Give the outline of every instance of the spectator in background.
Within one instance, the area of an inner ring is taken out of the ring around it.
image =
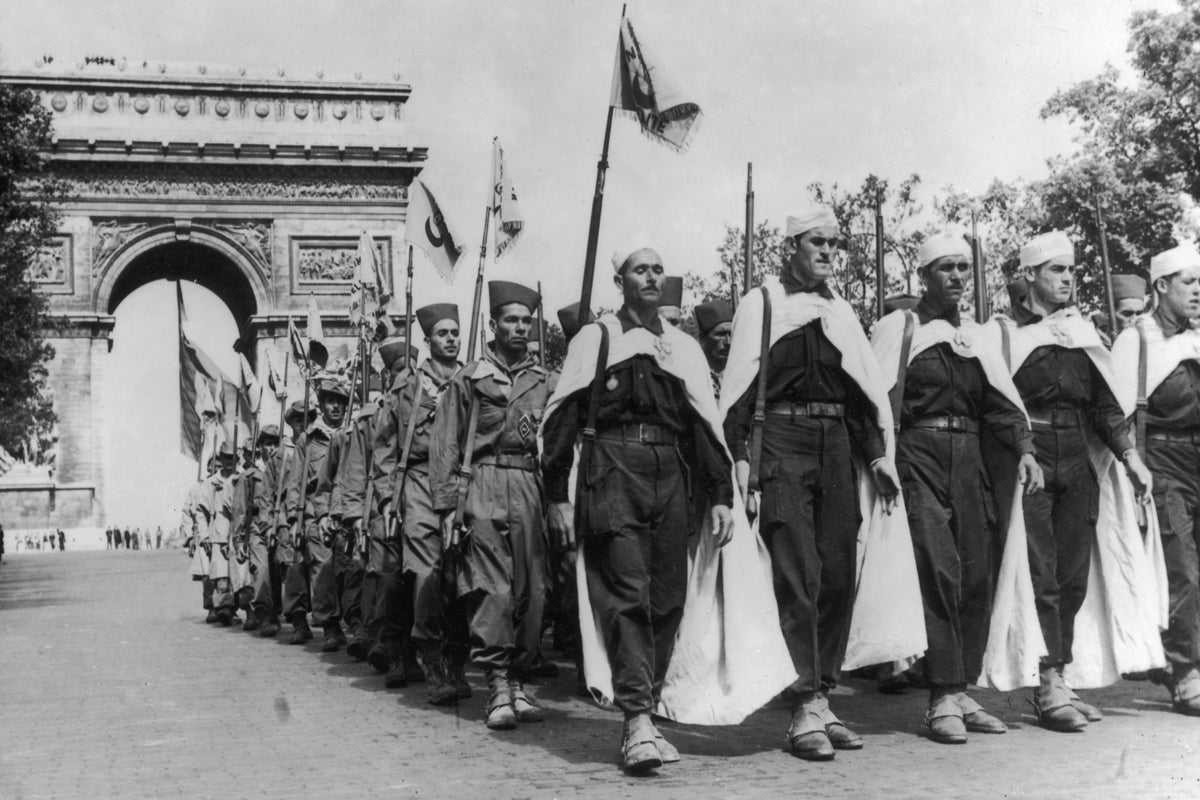
[[[161,549],[162,547],[163,532],[161,526],[158,526],[156,530],[155,537],[155,549]]]
[[[123,531],[124,545],[127,549],[131,548],[131,531],[127,528]]]
[[[62,529],[58,529],[57,533],[58,539],[58,547],[60,552],[65,551],[65,533]]]

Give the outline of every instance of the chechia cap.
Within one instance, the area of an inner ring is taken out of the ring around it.
[[[577,302],[558,310],[557,317],[566,337],[568,340],[574,337],[582,326],[579,317],[579,303]],[[594,313],[589,309],[587,323],[593,322],[596,318]]]
[[[416,358],[416,348],[409,348],[406,338],[402,336],[387,338],[379,344],[378,351],[386,369],[394,371],[398,362],[411,350],[414,362]]]
[[[1126,299],[1144,299],[1147,294],[1147,281],[1139,275],[1127,274],[1118,274],[1112,276],[1114,303]]]
[[[683,278],[678,276],[664,276],[663,283],[658,302],[658,306],[670,306],[681,307],[683,298]]]
[[[700,333],[707,335],[713,328],[723,323],[733,322],[733,307],[727,300],[718,299],[697,305],[694,309],[694,313]]]
[[[518,303],[527,307],[531,312],[537,309],[540,302],[540,297],[536,291],[520,284],[506,281],[490,281],[488,285],[489,297],[489,307],[492,312],[501,307],[513,303]]]
[[[451,303],[436,303],[419,308],[415,312],[419,325],[427,337],[437,323],[448,319],[453,320],[456,324],[460,323],[458,306]]]

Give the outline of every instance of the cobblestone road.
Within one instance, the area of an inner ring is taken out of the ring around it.
[[[620,718],[572,696],[573,673],[565,663],[560,677],[534,689],[548,711],[546,723],[491,734],[482,726],[482,677],[472,672],[477,697],[455,712],[425,706],[423,686],[386,691],[379,676],[342,653],[322,655],[314,644],[303,649],[202,623],[199,585],[188,581],[186,559],[177,551],[10,554],[0,568],[0,798],[311,798],[738,797],[1171,797],[1200,798],[1200,721],[1169,713],[1164,689],[1130,682],[1086,695],[1104,709],[1107,719],[1078,735],[1052,734],[1035,727],[1024,693],[977,695],[1013,728],[1004,736],[974,736],[966,747],[937,746],[921,736],[922,693],[883,698],[867,683],[851,680],[834,695],[834,707],[866,740],[866,748],[824,764],[801,763],[781,749],[787,709],[774,703],[737,728],[663,727],[685,759],[650,778],[626,778],[617,767]]]

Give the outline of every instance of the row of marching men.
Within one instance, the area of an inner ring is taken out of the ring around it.
[[[513,283],[489,284],[492,339],[479,360],[459,365],[457,309],[432,305],[417,312],[431,357],[409,370],[405,341],[384,344],[389,390],[343,425],[349,388],[322,382],[315,419],[292,407],[293,448],[263,442],[262,492],[248,470],[226,504],[233,530],[239,502],[250,510],[248,627],[275,636],[281,617],[300,644],[320,625],[327,650],[343,646],[396,679],[426,677],[431,703],[454,702],[471,693],[462,669],[468,658],[487,675],[486,726],[503,730],[544,716],[524,682],[535,671],[552,575],[568,575],[563,601],[578,597],[578,646],[588,688],[623,711],[622,763],[636,773],[680,759],[650,714],[696,724],[735,724],[782,691],[793,701],[788,746],[798,757],[821,761],[865,743],[832,711],[829,696],[844,670],[883,663],[898,671],[919,658],[931,693],[924,722],[934,742],[963,743],[970,732],[1003,733],[1007,728],[967,688],[1029,688],[1042,727],[1079,732],[1102,715],[1074,691],[1104,685],[1127,673],[1157,671],[1181,713],[1200,713],[1200,569],[1193,521],[1200,503],[1200,357],[1200,254],[1185,246],[1154,257],[1149,269],[1156,308],[1117,338],[1112,353],[1071,303],[1075,248],[1061,232],[1041,235],[1021,248],[1023,289],[1012,313],[979,326],[957,312],[970,278],[970,253],[961,236],[932,236],[920,249],[921,299],[881,320],[868,341],[851,308],[830,283],[842,234],[831,210],[816,206],[788,218],[780,273],[743,298],[734,317],[724,302],[697,308],[700,344],[663,318],[664,265],[650,246],[613,255],[614,282],[624,301],[618,312],[578,325],[560,374],[547,372],[528,351],[537,293]],[[216,622],[232,621],[236,581],[208,588]],[[195,507],[219,521],[222,504],[216,477],[197,487]],[[220,576],[221,546],[208,548],[213,563],[195,573]],[[575,571],[552,569],[557,545]]]

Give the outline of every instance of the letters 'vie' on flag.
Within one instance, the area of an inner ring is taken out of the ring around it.
[[[362,231],[358,247],[358,269],[351,287],[349,313],[351,324],[356,326],[365,318],[372,320],[376,317],[379,307],[386,304],[390,299],[380,262],[380,257],[374,242],[366,231]]]
[[[463,249],[433,195],[423,181],[417,179],[411,183],[405,235],[407,243],[424,251],[433,263],[439,274],[449,283],[453,280],[455,269],[463,253]]]
[[[494,140],[492,167],[492,184],[493,188],[492,211],[495,216],[495,227],[496,235],[495,242],[497,259],[504,255],[515,242],[523,229],[524,224],[517,197],[504,157],[504,153],[497,136]]]
[[[635,33],[630,17],[622,17],[613,78],[610,105],[637,118],[644,134],[677,150],[685,149],[703,113],[698,104],[687,99],[679,88],[646,51],[644,43]]]

